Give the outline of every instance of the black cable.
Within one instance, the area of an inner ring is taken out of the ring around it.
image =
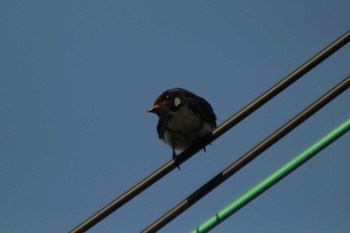
[[[278,141],[327,104],[343,92],[350,87],[350,76],[349,76],[335,87],[328,92],[280,128],[256,146],[221,172],[181,202],[168,212],[142,231],[144,233],[156,232],[183,212],[194,204],[221,184],[226,180],[245,166]]]
[[[349,42],[350,38],[350,31],[343,35],[315,56],[271,88],[269,90],[253,101],[237,113],[224,122],[209,135],[180,154],[176,162],[172,160],[167,163],[151,174],[103,208],[69,232],[73,233],[78,233],[85,232],[136,196],[163,177],[179,165],[191,157],[207,145],[226,132],[231,128],[256,110],[281,92],[300,78],[305,74]]]

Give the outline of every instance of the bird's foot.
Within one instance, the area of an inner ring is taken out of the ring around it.
[[[180,164],[178,164],[177,155],[175,152],[175,149],[173,149],[173,152],[172,157],[174,161],[177,165],[178,170],[182,170],[180,168]]]

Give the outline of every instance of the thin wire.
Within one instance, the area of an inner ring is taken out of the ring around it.
[[[86,231],[115,211],[142,192],[192,156],[204,147],[226,132],[235,125],[266,103],[300,78],[305,74],[330,56],[350,41],[350,30],[327,47],[293,72],[245,107],[237,113],[224,122],[209,135],[180,154],[176,162],[172,160],[161,167],[127,191],[90,217],[69,232],[74,233],[81,233]]]
[[[343,92],[350,87],[350,76],[349,76],[336,86],[296,116],[252,149],[221,172],[173,208],[165,214],[142,231],[144,233],[156,232],[179,215],[221,184],[238,171],[275,143],[294,129],[327,104]]]
[[[294,171],[303,164],[325,148],[343,135],[350,130],[350,117],[349,119],[333,130],[310,147],[303,152],[298,155],[286,164],[255,186],[210,218],[203,223],[190,233],[204,233],[208,232],[215,227],[221,223],[226,219],[231,216],[239,210],[250,202]]]

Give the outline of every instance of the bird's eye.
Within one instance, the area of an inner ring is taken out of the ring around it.
[[[167,100],[169,99],[169,95],[165,95],[164,99]]]

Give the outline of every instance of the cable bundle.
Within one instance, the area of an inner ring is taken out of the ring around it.
[[[191,157],[203,148],[218,138],[270,100],[275,97],[300,78],[334,53],[350,41],[350,30],[327,47],[301,66],[272,87],[260,96],[220,125],[209,135],[183,152],[179,155],[176,163],[172,160],[167,163],[154,172],[89,218],[72,230],[71,233],[76,233],[85,232],[107,216],[115,211],[163,177],[171,171]],[[142,231],[144,232],[156,232],[183,212],[242,168],[283,137],[294,129],[343,92],[350,87],[350,76],[343,81],[288,122],[279,129],[221,172],[200,188],[190,195],[167,213]],[[197,227],[198,232],[207,232],[205,231],[200,231]]]

